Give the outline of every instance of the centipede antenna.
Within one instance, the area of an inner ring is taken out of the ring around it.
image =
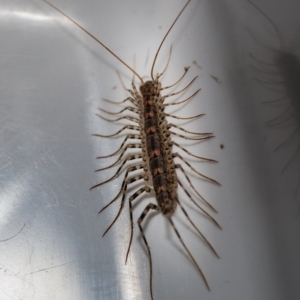
[[[163,44],[169,33],[172,29],[175,24],[183,12],[190,2],[192,0],[188,0],[187,2],[178,15],[174,21],[165,35],[157,51],[152,65],[151,72],[151,77],[154,82],[154,79],[153,72],[156,61],[160,50]]]
[[[41,0],[44,2],[60,13],[77,26],[90,36],[92,38],[96,41],[110,53],[116,58],[132,72],[139,78],[142,84],[144,83],[142,77],[132,68],[119,57],[112,51],[103,43],[93,35],[89,32],[77,22],[70,17],[58,8],[46,0]]]

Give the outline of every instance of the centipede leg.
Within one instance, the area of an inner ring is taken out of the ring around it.
[[[142,227],[141,224],[143,220],[151,208],[152,209],[158,211],[159,211],[159,207],[156,205],[152,203],[149,203],[144,210],[141,215],[137,222],[141,233],[142,237],[147,249],[148,253],[150,269],[150,289],[151,299],[153,300],[152,281],[152,258],[150,249]]]
[[[119,217],[124,206],[124,204],[127,188],[128,185],[139,180],[143,179],[143,175],[140,175],[136,176],[127,180],[126,181],[124,185],[121,190],[122,190],[122,194],[123,194],[120,207],[118,212],[115,218],[111,224],[109,226],[104,233],[102,237],[105,235],[114,224]],[[100,211],[100,212],[104,210],[107,206]],[[110,205],[112,202],[108,204]]]
[[[145,186],[141,188],[132,195],[130,196],[129,201],[130,220],[131,225],[131,229],[130,240],[128,248],[126,255],[125,264],[126,264],[130,250],[132,242],[133,236],[133,229],[134,231],[133,223],[134,225],[132,213],[133,212],[132,203],[136,198],[144,192],[150,193],[155,191],[148,186]]]
[[[208,282],[203,272],[199,266],[197,262],[194,258],[191,253],[188,249],[180,235],[171,218],[169,218],[169,220],[180,242],[183,246],[188,254],[190,258],[191,259],[198,270],[200,274],[203,279],[206,286],[209,291],[210,291],[210,286],[209,288]]]

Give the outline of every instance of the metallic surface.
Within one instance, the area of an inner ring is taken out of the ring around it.
[[[103,239],[102,234],[118,212],[118,204],[113,205],[97,216],[98,211],[118,193],[123,177],[91,192],[90,187],[113,175],[113,169],[98,173],[93,171],[110,164],[113,160],[95,160],[96,156],[112,153],[121,143],[122,137],[110,140],[92,137],[93,133],[109,134],[119,129],[120,125],[108,123],[95,116],[98,106],[108,110],[120,110],[108,104],[101,99],[121,100],[127,97],[116,71],[120,72],[125,85],[129,86],[132,74],[113,57],[72,24],[44,3],[37,0],[0,0],[0,37],[1,43],[0,66],[0,241],[13,236],[25,225],[22,231],[12,239],[0,243],[0,299],[58,300],[63,299],[83,300],[150,299],[148,258],[136,225],[131,252],[127,264],[124,264],[130,231],[130,223],[127,202],[121,217]],[[219,187],[194,177],[192,182],[219,212],[215,217],[223,227],[222,231],[193,209],[188,200],[184,202],[188,212],[221,256],[218,260],[187,224],[179,209],[173,218],[184,240],[206,275],[212,291],[208,292],[196,269],[184,253],[168,223],[161,215],[153,214],[145,223],[145,231],[153,256],[153,283],[154,299],[265,300],[299,299],[300,291],[300,218],[297,214],[300,196],[293,197],[299,181],[299,156],[282,176],[282,170],[294,152],[297,142],[292,141],[279,153],[273,150],[290,135],[283,130],[278,133],[274,128],[265,127],[272,109],[263,107],[262,101],[275,99],[277,94],[253,81],[257,75],[251,66],[255,64],[249,53],[262,60],[270,59],[271,55],[262,44],[279,49],[271,27],[247,1],[192,1],[177,23],[166,41],[156,63],[155,74],[164,68],[171,43],[174,47],[170,64],[162,82],[166,85],[171,84],[179,78],[186,66],[191,66],[186,82],[200,75],[189,91],[202,87],[201,92],[181,110],[173,112],[184,117],[205,112],[205,117],[184,126],[191,131],[214,132],[216,138],[203,143],[196,143],[188,149],[197,155],[217,159],[219,164],[195,162],[195,168],[222,183]],[[55,4],[101,40],[143,76],[150,76],[151,63],[160,41],[185,1],[116,1],[96,1],[52,0]],[[265,0],[257,3],[276,23],[287,42],[291,41],[292,50],[298,53],[299,1],[272,2]],[[138,219],[141,212],[152,198],[145,197],[134,206],[134,220]],[[179,196],[183,202],[187,198],[182,192]],[[186,145],[186,141],[177,138],[178,143]]]

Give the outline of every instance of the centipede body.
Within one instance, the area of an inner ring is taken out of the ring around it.
[[[134,69],[124,62],[99,40],[59,9],[47,1],[43,0],[83,30],[100,44],[138,77],[141,83],[139,92],[133,80],[131,89],[127,89],[129,96],[120,103],[130,103],[117,113],[110,112],[99,107],[100,112],[99,117],[110,122],[125,120],[131,122],[113,134],[105,135],[100,133],[93,136],[108,138],[116,136],[124,132],[125,138],[119,148],[111,154],[97,157],[99,159],[117,156],[117,160],[111,165],[96,170],[96,173],[120,165],[113,176],[95,185],[91,189],[99,187],[114,180],[124,171],[126,171],[119,191],[113,199],[101,209],[100,213],[114,203],[121,200],[119,211],[109,227],[105,231],[103,236],[108,232],[118,219],[125,205],[128,200],[131,225],[130,239],[126,256],[126,262],[130,252],[133,236],[133,209],[132,202],[144,193],[154,194],[157,204],[151,203],[146,205],[137,223],[148,253],[150,272],[150,295],[153,300],[152,271],[152,257],[150,248],[143,229],[142,222],[151,209],[160,212],[168,219],[171,226],[175,232],[179,241],[185,250],[189,259],[193,262],[201,276],[207,288],[210,289],[208,282],[202,270],[185,244],[172,219],[173,214],[178,206],[196,232],[218,258],[217,252],[191,219],[178,198],[178,188],[182,189],[194,205],[213,223],[220,228],[218,223],[207,210],[194,200],[191,192],[197,195],[200,201],[212,211],[217,212],[196,189],[182,165],[186,165],[189,169],[203,179],[219,185],[217,181],[199,172],[183,157],[177,152],[172,150],[174,146],[191,156],[200,160],[210,162],[216,162],[215,160],[195,155],[171,139],[172,135],[192,141],[204,141],[214,137],[212,133],[202,133],[189,131],[168,121],[167,118],[190,120],[200,118],[203,114],[187,117],[181,117],[165,112],[166,107],[187,103],[198,94],[200,88],[183,100],[165,103],[166,98],[178,95],[188,90],[196,78],[189,82],[183,89],[162,96],[161,91],[176,87],[183,80],[190,67],[185,67],[183,73],[176,82],[168,86],[163,87],[159,79],[166,71],[169,61],[160,74],[154,76],[154,67],[158,53],[166,37],[190,1],[187,2],[169,29],[162,41],[156,53],[151,70],[151,80],[144,83],[143,78]],[[126,199],[128,186],[139,181],[145,182],[141,186]],[[181,171],[190,187],[190,192],[177,176],[177,170]],[[126,152],[131,148],[141,149],[139,153],[133,155]],[[110,119],[101,114],[118,115],[117,119]],[[172,127],[185,134],[172,131]],[[142,172],[129,176],[134,172],[140,170]],[[181,164],[175,162],[175,157],[180,160]],[[128,161],[132,162],[131,166],[125,166]],[[132,139],[141,141],[132,143]],[[126,113],[131,112],[135,117]],[[111,103],[116,101],[107,100]]]

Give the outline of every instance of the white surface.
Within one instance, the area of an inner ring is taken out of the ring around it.
[[[107,123],[95,116],[98,106],[108,106],[101,98],[121,100],[127,96],[120,83],[116,71],[120,71],[127,87],[133,76],[120,63],[77,27],[41,1],[0,0],[0,34],[1,42],[0,75],[1,167],[0,240],[11,237],[26,223],[24,230],[13,239],[0,243],[0,299],[75,299],[150,299],[148,258],[137,228],[128,263],[124,265],[130,230],[129,226],[128,203],[118,221],[103,239],[102,234],[118,212],[118,204],[112,205],[97,218],[97,212],[117,194],[123,176],[97,190],[89,191],[90,187],[114,174],[114,169],[94,174],[94,170],[115,160],[95,160],[96,156],[108,154],[116,150],[122,139],[103,139],[91,137],[92,133],[113,133],[121,126]],[[274,154],[274,149],[284,140],[286,134],[264,126],[269,116],[278,114],[261,105],[265,98],[274,99],[276,94],[251,80],[257,75],[249,65],[254,64],[248,52],[265,61],[267,53],[258,42],[262,39],[270,46],[281,50],[270,25],[247,1],[192,1],[170,34],[160,54],[155,70],[160,72],[165,64],[170,44],[174,44],[172,58],[163,85],[173,83],[182,73],[184,66],[192,65],[185,82],[199,75],[189,92],[201,87],[200,94],[176,114],[186,116],[201,112],[207,116],[186,125],[192,131],[214,132],[216,139],[189,147],[193,153],[217,159],[220,164],[194,163],[197,169],[223,183],[220,188],[191,176],[201,193],[220,211],[215,217],[223,227],[222,232],[202,216],[186,200],[185,204],[190,214],[220,254],[221,259],[216,259],[198,237],[185,226],[186,222],[178,209],[175,220],[186,243],[205,273],[212,290],[208,292],[195,268],[185,255],[172,231],[161,215],[151,216],[145,230],[153,254],[153,290],[155,299],[221,299],[266,300],[299,299],[300,259],[299,220],[296,216],[300,198],[292,199],[299,179],[299,168],[290,167],[286,175],[279,175],[294,150]],[[150,66],[160,41],[185,1],[91,1],[51,1],[82,25],[131,65],[136,57],[136,70],[140,74],[149,76]],[[299,1],[287,1],[275,5],[270,1],[259,1],[259,5],[277,24],[288,43],[296,40],[299,24]],[[150,200],[146,198],[139,201],[134,213],[135,221]],[[212,79],[211,75],[218,77],[221,84]],[[196,60],[201,69],[192,62]],[[226,147],[221,151],[220,144]],[[293,141],[290,148],[295,149]]]

